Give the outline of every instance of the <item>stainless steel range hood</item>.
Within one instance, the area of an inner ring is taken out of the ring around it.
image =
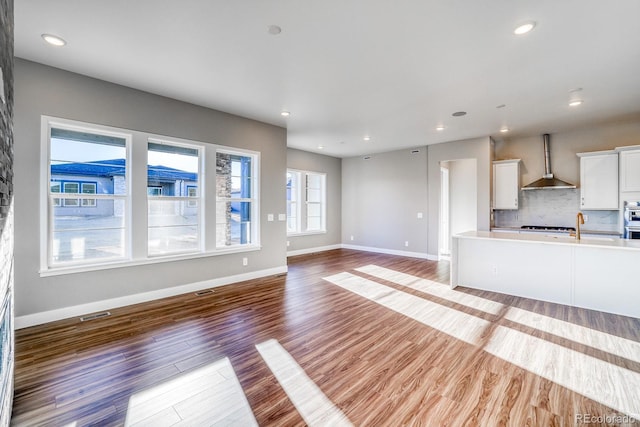
[[[544,134],[543,137],[544,150],[545,170],[543,177],[523,187],[522,190],[558,189],[575,189],[576,186],[556,178],[551,171],[550,152],[550,134]]]

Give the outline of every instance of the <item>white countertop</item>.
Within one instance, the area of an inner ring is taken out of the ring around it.
[[[632,240],[607,237],[585,237],[578,240],[565,234],[523,233],[518,233],[482,231],[470,231],[453,236],[459,238],[486,239],[503,240],[525,242],[549,244],[575,245],[597,247],[602,247],[640,251],[640,240]]]

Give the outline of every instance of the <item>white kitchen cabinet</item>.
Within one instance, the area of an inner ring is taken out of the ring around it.
[[[519,169],[520,159],[493,161],[493,209],[498,210],[517,210],[519,205]]]
[[[629,149],[632,147],[625,147],[619,148],[620,164],[620,192],[640,191],[640,146],[634,146],[635,149]]]
[[[601,152],[580,153],[576,154],[580,157],[580,209],[587,210],[615,210],[619,209],[618,198],[618,153],[615,151],[599,151]]]

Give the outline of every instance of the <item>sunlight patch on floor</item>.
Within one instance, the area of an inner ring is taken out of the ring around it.
[[[470,344],[476,344],[484,331],[490,326],[490,322],[485,320],[436,303],[392,288],[347,272],[332,275],[323,279],[343,288],[426,325],[439,330],[447,334]]]
[[[510,307],[505,316],[508,320],[582,344],[628,359],[636,362],[640,362],[640,343],[603,332],[588,328],[568,322],[514,307]]]
[[[323,393],[319,388],[306,374],[291,355],[283,348],[277,340],[273,339],[257,344],[256,348],[278,381],[281,386],[304,420],[310,427],[319,426],[352,426],[348,419]]]
[[[426,279],[378,266],[374,265],[368,265],[363,267],[357,268],[355,270],[378,278],[428,294],[491,314],[497,315],[504,308],[503,304],[455,290],[446,285]]]
[[[640,373],[629,370],[621,367],[530,335],[502,326],[498,326],[484,349],[491,354],[589,398],[637,419],[640,419]]]
[[[188,373],[182,374],[176,378],[130,396],[125,426],[154,426],[211,425],[218,424],[229,425],[258,426],[255,418],[229,360],[225,358]]]

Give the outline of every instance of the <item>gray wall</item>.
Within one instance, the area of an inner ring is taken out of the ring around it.
[[[428,203],[429,207],[428,224],[428,254],[432,257],[438,257],[439,220],[440,182],[440,162],[465,159],[475,159],[477,179],[472,185],[476,185],[477,193],[477,205],[474,209],[476,213],[478,230],[490,230],[490,184],[491,162],[491,141],[489,137],[437,144],[428,146],[428,186],[429,198]],[[450,194],[461,190],[450,186]]]
[[[290,148],[287,151],[287,168],[326,173],[327,214],[326,223],[327,232],[322,234],[316,234],[288,237],[289,245],[287,249],[291,252],[336,245],[341,244],[342,176],[342,159]]]
[[[286,168],[286,133],[285,129],[155,95],[18,59],[15,74],[15,194],[15,239],[16,315],[24,315],[177,286],[206,280],[286,266],[286,223],[282,221],[266,222],[267,213],[286,213],[284,177]],[[41,209],[38,192],[40,177],[40,128],[41,114],[64,118],[259,151],[261,155],[261,247],[260,251],[91,272],[40,278],[38,274],[40,237],[37,226]],[[242,267],[242,257],[249,257],[249,266]]]
[[[477,186],[468,184],[477,180],[477,163],[476,159],[462,159],[446,162],[449,166],[450,210],[450,234],[453,235],[467,231],[473,230],[477,230],[478,219],[475,211],[470,210],[469,206],[477,206]]]
[[[367,160],[362,157],[347,158],[342,160],[342,242],[345,244],[396,251],[412,252],[427,255],[427,150],[422,146],[415,155],[408,149],[373,155]],[[424,214],[422,219],[417,218],[418,211]],[[409,241],[409,247],[405,246],[405,241]]]

